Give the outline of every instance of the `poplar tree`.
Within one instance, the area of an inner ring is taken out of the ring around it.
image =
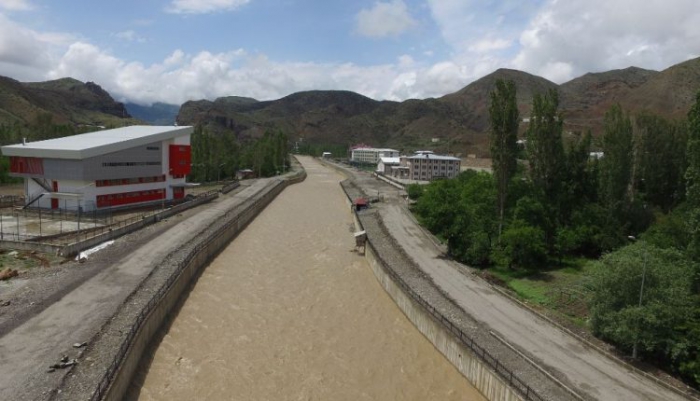
[[[686,198],[689,206],[691,207],[690,218],[688,223],[691,235],[691,242],[689,246],[689,254],[696,260],[700,260],[700,91],[696,96],[696,101],[688,113],[688,129],[687,160],[688,166],[685,174],[686,184]]]
[[[540,201],[546,210],[548,218],[543,227],[546,242],[549,248],[553,247],[554,236],[558,222],[561,218],[562,185],[565,173],[565,158],[562,140],[563,126],[563,120],[558,111],[559,99],[557,90],[550,90],[544,95],[536,94],[533,99],[533,104],[529,127],[527,133],[527,149],[531,181]]]
[[[506,81],[500,79],[495,82],[495,87],[491,94],[491,101],[489,109],[490,117],[490,147],[493,171],[496,182],[497,201],[499,222],[498,227],[498,235],[500,236],[502,231],[509,184],[516,171],[517,163],[517,138],[519,119],[516,98],[516,86],[512,80]]]
[[[602,146],[604,155],[600,163],[600,173],[599,177],[601,202],[617,218],[621,218],[621,214],[629,204],[631,189],[632,157],[633,151],[633,135],[632,126],[629,116],[623,112],[621,106],[617,103],[606,113],[604,123],[604,133],[602,137]]]

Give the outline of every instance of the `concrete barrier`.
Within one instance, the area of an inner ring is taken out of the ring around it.
[[[182,296],[188,289],[192,282],[218,253],[222,251],[280,192],[289,185],[303,181],[306,177],[305,172],[290,175],[274,184],[265,188],[263,195],[258,195],[256,200],[236,210],[236,215],[218,230],[201,240],[190,253],[172,276],[151,299],[141,312],[130,332],[126,337],[110,369],[106,372],[90,400],[122,400],[128,389],[144,353],[152,340]]]

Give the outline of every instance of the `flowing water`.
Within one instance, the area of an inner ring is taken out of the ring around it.
[[[305,182],[287,188],[206,268],[169,328],[136,377],[127,398],[146,400],[478,400],[484,399],[459,373],[410,323],[377,282],[365,260],[354,251],[352,217],[338,182],[343,178],[309,158],[300,158],[309,175]]]

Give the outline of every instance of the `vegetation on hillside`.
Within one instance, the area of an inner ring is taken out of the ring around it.
[[[504,139],[505,128],[513,113],[506,105],[514,103],[516,92],[505,89],[513,84],[499,82],[491,98],[491,136],[495,175],[467,171],[453,180],[436,181],[424,187],[410,186],[407,193],[416,201],[413,209],[423,224],[446,242],[451,257],[475,266],[492,267],[497,277],[548,274],[559,266],[582,265],[581,257],[595,260],[589,268],[579,270],[589,273],[582,281],[583,293],[588,294],[589,327],[594,334],[628,352],[675,372],[694,385],[700,383],[700,92],[686,120],[672,121],[645,112],[631,116],[618,105],[613,105],[605,115],[603,135],[594,144],[605,153],[601,159],[589,157],[593,141],[589,133],[564,136],[564,117],[559,111],[558,93],[553,90],[534,96],[524,160],[519,160],[517,172],[509,176],[508,166],[516,162],[516,154]]]

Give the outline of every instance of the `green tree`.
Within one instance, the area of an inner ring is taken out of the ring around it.
[[[498,235],[502,233],[509,184],[516,171],[517,165],[517,137],[519,121],[519,113],[516,100],[516,86],[512,80],[506,81],[500,79],[495,82],[495,88],[491,93],[491,102],[489,107],[490,121],[490,145],[493,173],[496,181],[498,216]]]
[[[546,242],[549,248],[553,247],[554,237],[557,223],[560,218],[561,210],[561,186],[563,181],[565,156],[562,140],[563,120],[558,111],[559,102],[558,91],[551,90],[544,95],[536,94],[533,99],[533,105],[530,123],[527,133],[527,146],[530,175],[533,186],[548,214],[554,217],[551,225],[540,227],[544,230]]]
[[[686,184],[686,198],[690,209],[688,225],[691,237],[691,241],[688,250],[690,255],[696,260],[700,260],[700,91],[696,96],[696,101],[688,113],[688,127],[687,160],[688,166],[685,174]]]
[[[678,205],[685,197],[685,183],[683,175],[686,169],[687,130],[685,125],[671,122],[661,117],[647,113],[642,113],[635,118],[634,125],[634,157],[632,171],[632,183],[645,201],[660,208],[665,212],[669,212],[672,208]]]
[[[628,115],[623,112],[621,106],[617,103],[606,113],[604,123],[604,132],[602,138],[602,147],[604,155],[600,162],[599,183],[600,187],[599,191],[602,203],[612,214],[618,222],[622,221],[622,213],[626,211],[630,204],[632,159],[633,144],[632,137],[632,125]]]
[[[639,241],[606,255],[595,264],[592,285],[593,294],[590,305],[592,330],[595,334],[626,349],[631,350],[637,347],[646,355],[662,355],[669,359],[674,358],[672,354],[678,338],[678,329],[689,321],[695,300],[692,290],[694,276],[696,267],[679,251],[658,248],[643,241]]]

